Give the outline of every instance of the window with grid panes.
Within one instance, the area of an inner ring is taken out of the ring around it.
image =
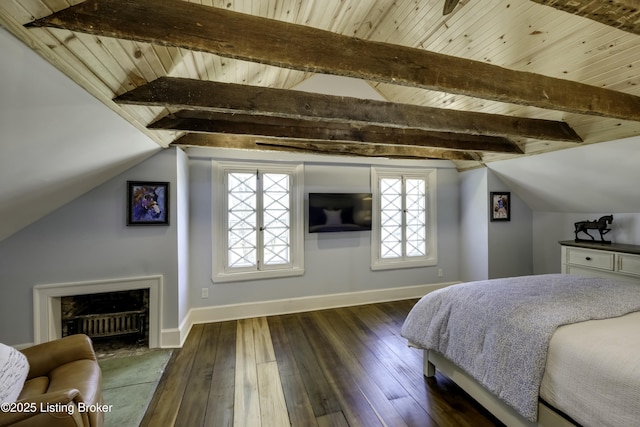
[[[226,162],[214,162],[214,247],[213,278],[218,282],[278,277],[303,274],[302,185],[302,165],[290,165],[262,164],[257,165]]]
[[[374,203],[372,230],[372,269],[384,269],[414,267],[433,265],[437,264],[436,214],[436,170],[375,168],[371,172]]]

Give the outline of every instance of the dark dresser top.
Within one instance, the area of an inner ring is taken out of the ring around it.
[[[587,242],[576,242],[572,240],[568,240],[566,241],[560,241],[559,243],[564,246],[568,246],[591,249],[602,250],[606,250],[615,252],[619,252],[632,254],[636,254],[640,255],[640,245],[620,244],[613,243]]]

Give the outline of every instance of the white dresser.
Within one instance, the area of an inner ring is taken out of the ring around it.
[[[572,274],[620,279],[640,284],[640,246],[623,244],[616,244],[594,243],[567,241],[561,241],[561,272],[565,274]]]

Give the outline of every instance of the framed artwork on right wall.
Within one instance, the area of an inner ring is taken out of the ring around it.
[[[490,192],[490,217],[491,221],[510,221],[511,217],[510,200],[510,192]]]

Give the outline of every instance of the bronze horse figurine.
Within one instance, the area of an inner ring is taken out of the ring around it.
[[[593,221],[581,221],[574,223],[575,229],[575,241],[590,241],[585,239],[578,239],[578,233],[582,232],[588,235],[591,239],[591,241],[595,241],[595,238],[587,230],[593,229],[597,229],[600,235],[601,242],[606,243],[611,243],[608,241],[604,240],[604,235],[608,233],[611,229],[606,226],[612,223],[613,219],[613,215],[607,215],[601,217],[597,220]]]

